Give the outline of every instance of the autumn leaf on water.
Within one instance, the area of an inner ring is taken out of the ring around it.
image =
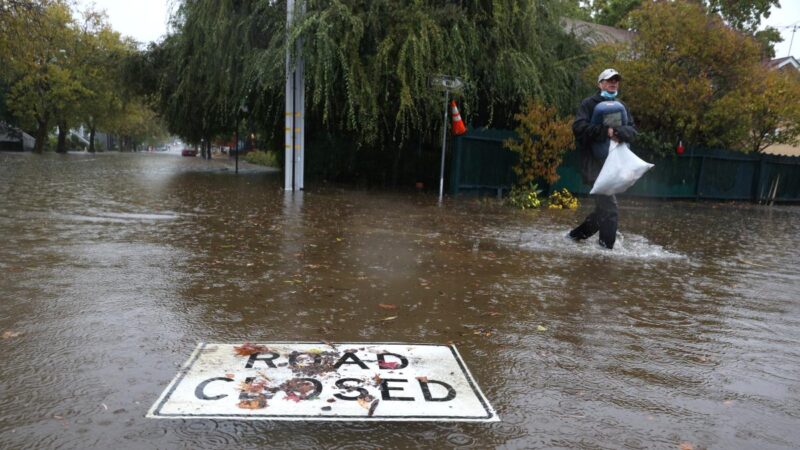
[[[542,332],[547,331],[547,328],[541,325],[538,325],[537,327],[537,331]]]
[[[391,316],[389,317],[387,317],[380,320],[384,321],[390,321],[395,319],[399,316]]]
[[[393,310],[397,308],[396,305],[392,304],[379,304],[378,306],[381,308],[389,310]]]
[[[258,353],[266,353],[271,351],[269,348],[263,345],[258,345],[250,343],[246,343],[241,346],[235,346],[234,351],[237,355],[242,356],[249,356]]]

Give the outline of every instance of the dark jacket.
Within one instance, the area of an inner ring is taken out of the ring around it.
[[[592,143],[605,142],[610,140],[607,133],[607,126],[591,124],[592,114],[597,104],[607,100],[598,93],[583,100],[579,106],[572,129],[576,139],[576,144],[581,160],[581,174],[586,184],[593,184],[599,174],[605,159],[596,158],[592,151]],[[618,141],[630,143],[635,139],[637,133],[632,116],[628,108],[624,105],[627,116],[627,122],[621,126],[612,127]]]

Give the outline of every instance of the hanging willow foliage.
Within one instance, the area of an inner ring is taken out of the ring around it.
[[[253,119],[267,129],[279,129],[283,120],[283,99],[285,54],[300,39],[306,69],[307,123],[321,125],[361,147],[380,149],[401,146],[413,139],[418,142],[436,142],[440,132],[443,95],[429,87],[430,76],[444,74],[461,77],[467,84],[461,100],[466,119],[474,124],[512,128],[514,115],[531,96],[571,110],[577,102],[578,75],[582,67],[582,48],[558,26],[562,0],[305,0],[305,11],[287,33],[285,0],[183,0],[174,21],[176,31],[159,47],[166,69],[159,88],[160,108],[178,134],[197,136],[228,130],[236,124],[243,105]]]
[[[475,123],[507,127],[512,123],[513,115],[529,98],[534,97],[571,108],[576,100],[574,94],[580,59],[572,58],[582,50],[562,31],[557,22],[560,2],[553,0],[398,1],[394,0],[308,0],[305,17],[292,32],[292,39],[302,39],[307,68],[307,84],[311,93],[311,110],[321,115],[325,124],[354,133],[361,144],[378,145],[407,140],[412,135],[432,139],[437,135],[437,119],[441,112],[442,96],[428,86],[432,74],[458,75],[468,83],[463,97],[468,119]]]

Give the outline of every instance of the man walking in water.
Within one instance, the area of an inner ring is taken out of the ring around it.
[[[590,185],[596,180],[607,156],[610,141],[631,143],[637,134],[632,117],[626,106],[617,99],[621,77],[615,69],[610,68],[602,71],[598,77],[599,92],[583,100],[580,105],[573,126],[573,130],[581,160],[581,172],[584,182]],[[579,226],[571,231],[567,236],[576,241],[587,239],[599,231],[599,242],[602,247],[612,250],[615,243],[618,224],[618,209],[615,195],[595,195],[595,209]]]

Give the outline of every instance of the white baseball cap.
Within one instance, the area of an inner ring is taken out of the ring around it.
[[[609,68],[604,70],[599,74],[598,79],[598,83],[604,80],[607,80],[615,76],[621,79],[621,75],[614,69],[613,68]]]

